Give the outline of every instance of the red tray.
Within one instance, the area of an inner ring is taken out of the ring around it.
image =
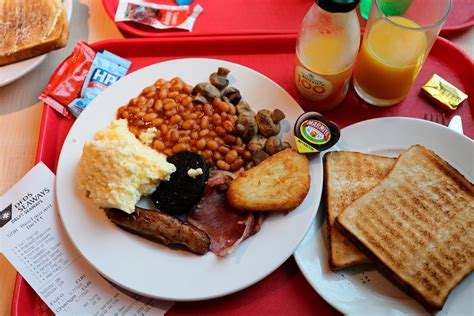
[[[474,26],[474,2],[471,0],[453,0],[453,7],[451,13],[441,31],[441,34],[444,35],[454,33],[461,31],[466,30]]]
[[[256,1],[240,0],[194,0],[191,5],[200,4],[204,10],[197,19],[192,32],[174,29],[168,30],[158,30],[146,25],[134,22],[116,22],[117,26],[124,36],[129,37],[158,37],[181,36],[198,36],[243,35],[280,34],[294,33],[298,31],[301,22],[304,16],[314,1],[310,0],[260,0]],[[103,5],[110,18],[114,21],[115,14],[118,6],[119,0],[102,0]],[[151,2],[176,5],[176,2],[171,0],[152,0]]]
[[[106,41],[93,44],[94,50],[106,49],[132,61],[132,72],[147,65],[170,59],[192,57],[220,58],[245,65],[266,75],[291,92],[295,42],[295,35],[279,35],[275,36],[191,38],[178,37],[162,39],[133,39]],[[185,303],[181,302],[175,304],[167,315],[217,315],[224,312],[229,315],[263,314],[302,315],[334,315],[338,313],[318,295],[306,281],[296,265],[292,257],[278,269],[262,281],[240,292],[220,298],[207,301]],[[405,101],[395,106],[387,108],[377,108],[363,103],[351,90],[339,109],[327,113],[326,117],[336,122],[342,127],[359,121],[376,117],[391,116],[402,116],[420,118],[426,113],[441,113],[441,109],[419,95],[420,87],[434,72],[439,74],[472,96],[474,95],[472,82],[473,64],[469,57],[450,42],[442,38],[438,38],[411,92]],[[56,170],[56,163],[64,140],[73,122],[62,117],[49,107],[44,107],[36,160],[42,161],[52,170]],[[18,274],[12,305],[12,315],[50,315],[50,311],[22,277]],[[462,115],[465,133],[472,138],[474,134],[472,103],[467,100],[455,113]]]
[[[198,3],[205,9],[198,18],[192,32],[181,30],[160,30],[135,22],[116,22],[117,26],[122,34],[126,37],[154,37],[236,35],[288,34],[297,34],[304,16],[315,0],[260,0],[256,1],[240,0],[194,0],[193,4]],[[474,25],[474,6],[472,0],[454,0],[453,8],[449,17],[441,31],[441,35],[446,35],[468,29]],[[101,0],[106,11],[113,22],[119,0]],[[148,0],[152,2],[177,5],[175,1],[168,0]],[[366,23],[359,15],[360,24],[363,28]]]

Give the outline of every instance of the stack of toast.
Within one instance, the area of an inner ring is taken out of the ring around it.
[[[0,66],[9,64],[40,55],[59,48],[65,47],[69,36],[69,28],[66,16],[62,6],[61,0],[36,0],[28,1],[4,0],[0,2],[0,36],[2,39],[0,42]]]
[[[331,269],[335,270],[371,261],[376,264],[380,272],[431,311],[441,310],[451,290],[474,270],[474,186],[455,169],[433,152],[420,145],[414,145],[399,155],[398,159],[351,152],[331,152],[324,156],[325,174],[325,199],[328,212],[327,218]]]

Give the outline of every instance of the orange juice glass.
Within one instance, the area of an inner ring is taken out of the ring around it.
[[[441,28],[448,16],[452,6],[452,0],[413,0],[408,8],[402,15],[391,16],[385,15],[381,8],[387,8],[387,6],[396,6],[398,0],[375,0],[370,14],[354,73],[353,84],[358,95],[368,103],[379,106],[387,106],[395,104],[401,101],[406,97],[422,66]]]

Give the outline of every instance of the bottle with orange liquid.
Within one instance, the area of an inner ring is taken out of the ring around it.
[[[294,71],[294,82],[295,90],[298,101],[306,110],[321,111],[327,111],[337,107],[347,94],[353,65],[358,52],[360,40],[360,28],[358,18],[355,9],[360,0],[316,0],[314,4],[306,15],[302,23],[296,47],[296,63]]]

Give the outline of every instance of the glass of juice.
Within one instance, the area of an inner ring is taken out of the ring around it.
[[[369,18],[355,68],[353,82],[356,92],[362,99],[370,104],[378,106],[388,106],[398,103],[406,97],[422,66],[437,36],[448,16],[452,6],[452,0],[411,0],[407,6],[403,1],[395,0],[375,0],[372,6]],[[401,4],[405,8],[398,8]]]

